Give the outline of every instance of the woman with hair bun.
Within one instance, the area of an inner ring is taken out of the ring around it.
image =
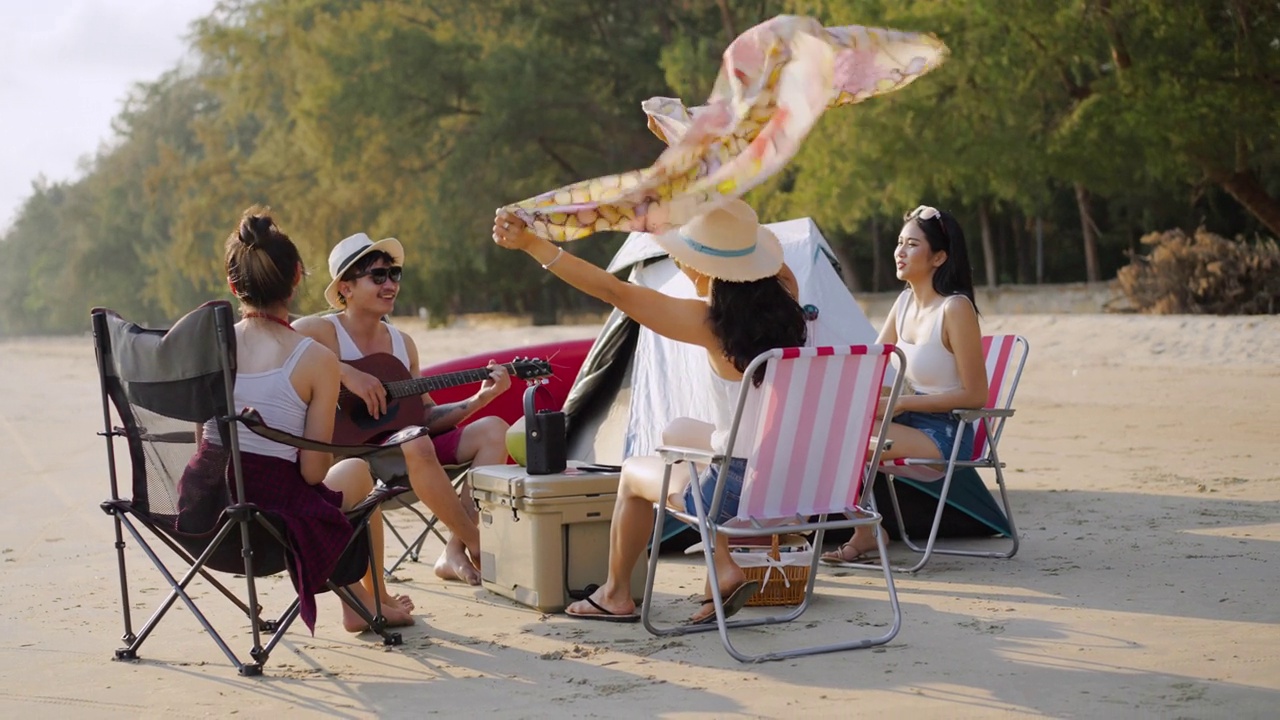
[[[234,398],[237,408],[254,407],[269,426],[319,442],[331,442],[340,385],[338,358],[326,348],[292,329],[287,308],[305,271],[297,246],[274,223],[266,208],[254,207],[247,210],[225,244],[225,265],[228,287],[241,303],[242,319],[235,325],[236,379]],[[243,431],[239,435],[246,500],[281,517],[290,532],[297,561],[290,571],[301,600],[301,617],[313,633],[316,614],[314,594],[323,588],[354,531],[344,513],[371,493],[373,481],[365,461],[351,458],[333,465],[332,455],[287,446]],[[227,463],[215,422],[203,426],[198,451],[184,473],[183,482],[223,471]],[[382,612],[391,626],[413,624],[413,604],[407,597],[386,595],[381,598]],[[352,632],[368,629],[364,619],[343,603],[343,627]],[[367,608],[374,606],[372,591],[359,583],[347,587]],[[372,517],[374,551],[381,551],[381,516]]]
[[[894,255],[897,277],[908,285],[896,300],[881,329],[877,342],[897,344],[906,357],[904,390],[896,404],[887,437],[894,442],[882,458],[950,458],[954,444],[959,441],[961,458],[973,453],[973,426],[967,426],[963,435],[957,438],[959,423],[953,412],[959,409],[980,408],[987,402],[988,388],[971,268],[963,230],[951,214],[923,204],[906,215]],[[847,543],[821,557],[823,564],[839,566],[878,563],[877,544],[870,527],[860,525]],[[887,398],[882,398],[878,418],[884,415]]]

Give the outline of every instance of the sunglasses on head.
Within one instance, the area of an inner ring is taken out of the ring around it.
[[[904,222],[915,220],[931,220],[936,219],[944,237],[948,237],[946,225],[942,220],[941,213],[938,209],[930,206],[922,205],[912,211],[904,215]]]
[[[388,279],[396,283],[400,283],[404,269],[400,266],[391,266],[389,267],[378,267],[354,274],[352,278],[353,281],[366,276],[370,277],[373,283],[377,285],[383,285]]]
[[[941,212],[934,207],[922,205],[912,211],[904,215],[904,222],[917,219],[926,220],[940,218]]]

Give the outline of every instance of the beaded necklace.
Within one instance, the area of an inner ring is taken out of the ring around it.
[[[261,318],[269,320],[281,325],[291,330],[294,330],[289,322],[277,316],[263,312],[252,311],[243,314],[243,318]]]

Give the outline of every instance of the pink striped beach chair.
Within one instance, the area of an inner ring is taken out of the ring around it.
[[[922,556],[914,565],[894,570],[913,573],[923,568],[934,553],[952,555],[1008,559],[1015,555],[1019,546],[1019,539],[1009,504],[1003,471],[1004,465],[998,458],[997,448],[1006,420],[1015,413],[1012,404],[1029,349],[1027,339],[1016,335],[986,336],[982,339],[989,385],[988,402],[983,409],[956,411],[960,420],[959,433],[971,424],[975,427],[973,456],[966,458],[959,457],[960,443],[956,442],[951,456],[948,460],[904,458],[883,461],[880,465],[882,473],[886,476],[895,515],[905,545]],[[1001,507],[1008,524],[1010,541],[1007,549],[996,551],[981,551],[952,547],[939,547],[936,542],[953,475],[957,468],[993,469],[999,490]],[[941,481],[938,506],[926,544],[922,548],[908,536],[894,486],[895,476],[926,483]]]
[[[900,630],[901,614],[878,512],[862,504],[858,489],[869,486],[881,454],[886,421],[876,421],[875,413],[889,358],[903,354],[891,345],[777,349],[759,355],[746,370],[724,456],[706,450],[665,446],[657,449],[665,464],[661,497],[667,497],[674,465],[684,463],[694,484],[695,513],[680,512],[659,503],[654,534],[659,538],[667,512],[699,529],[715,608],[715,624],[655,626],[650,615],[658,554],[651,553],[641,613],[646,629],[659,636],[718,629],[724,647],[736,660],[752,662],[875,646],[889,642]],[[881,550],[882,565],[892,617],[888,630],[881,635],[752,655],[741,652],[731,642],[729,629],[788,622],[802,615],[812,600],[824,530],[873,525]],[[815,531],[813,558],[802,603],[781,615],[728,620],[713,560],[714,539],[719,532],[733,537]],[[726,470],[732,457],[744,458],[746,465],[737,516],[722,524],[713,522],[724,499]],[[695,463],[721,465],[710,508],[704,506]],[[750,380],[763,365],[764,373],[762,385],[755,388]],[[894,383],[890,402],[895,401],[902,381]]]

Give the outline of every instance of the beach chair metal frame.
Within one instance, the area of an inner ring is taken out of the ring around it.
[[[105,441],[111,495],[100,507],[113,519],[125,644],[114,652],[117,660],[138,660],[138,650],[178,599],[182,601],[241,676],[260,675],[269,655],[299,614],[300,602],[296,596],[277,620],[265,619],[254,579],[283,572],[290,561],[289,542],[276,516],[235,498],[245,497],[237,426],[242,425],[267,438],[300,448],[366,458],[373,468],[400,455],[398,445],[422,433],[405,432],[380,445],[339,446],[311,441],[266,426],[255,411],[234,411],[235,356],[234,318],[229,302],[217,301],[201,305],[168,330],[143,328],[99,307],[91,312],[101,390]],[[217,419],[225,441],[233,487],[226,489],[229,504],[217,511],[212,526],[197,533],[179,529],[179,492],[175,485],[195,447],[195,426],[208,419]],[[374,609],[365,608],[344,586],[359,580],[373,559],[368,532],[369,517],[382,502],[404,490],[380,487],[347,514],[355,531],[327,585],[389,645],[401,644],[400,633],[388,632],[376,592]],[[193,599],[187,587],[199,575],[248,617],[252,642],[246,661],[236,655]],[[168,585],[168,593],[140,628],[134,630],[126,558],[126,532],[149,559]],[[182,573],[172,572],[140,529],[145,527],[187,567]],[[122,495],[116,442],[123,442],[131,485],[128,498]],[[243,599],[212,573],[243,574],[245,593]]]
[[[901,351],[891,345],[778,349],[762,353],[746,368],[724,456],[702,449],[663,446],[657,451],[665,462],[661,497],[667,497],[674,465],[684,463],[689,469],[696,512],[683,512],[657,502],[654,533],[659,538],[667,513],[699,529],[715,612],[716,623],[657,626],[652,617],[654,583],[658,565],[658,553],[650,553],[641,613],[642,624],[654,635],[665,636],[717,630],[727,653],[742,662],[757,662],[883,645],[893,639],[901,628],[901,611],[887,554],[880,514],[860,501],[869,494],[883,448],[888,419],[874,419],[889,357],[903,358]],[[831,529],[872,526],[880,549],[892,620],[885,633],[834,643],[752,654],[740,651],[731,640],[730,629],[785,623],[799,618],[812,602],[824,532]],[[715,536],[721,532],[732,537],[815,531],[811,564],[803,601],[792,610],[777,615],[728,620],[714,564]],[[746,473],[737,517],[725,524],[713,523],[724,498],[726,470],[733,456],[746,458]],[[721,466],[710,507],[704,505],[695,463]],[[890,390],[890,408],[896,400],[903,384],[899,372]],[[764,378],[760,388],[754,388],[751,379],[763,365]],[[752,414],[743,414],[750,398],[758,410]]]
[[[969,425],[974,427],[974,452],[971,458],[959,458],[960,442],[954,443],[950,457],[946,459],[901,458],[883,461],[879,468],[884,475],[903,543],[921,557],[913,565],[893,568],[900,572],[914,573],[923,568],[934,554],[1009,559],[1019,550],[1019,536],[1011,510],[1003,471],[1005,465],[999,458],[997,447],[1007,420],[1014,415],[1013,401],[1029,351],[1029,344],[1024,337],[1016,335],[995,335],[982,338],[988,381],[988,402],[986,408],[954,412],[960,423],[957,432],[961,435]],[[972,550],[938,545],[937,540],[954,472],[959,468],[989,469],[994,471],[1000,497],[1001,508],[1009,527],[1009,542],[1007,548],[995,551]],[[894,485],[896,475],[924,482],[941,481],[937,510],[926,542],[922,547],[908,536]]]

